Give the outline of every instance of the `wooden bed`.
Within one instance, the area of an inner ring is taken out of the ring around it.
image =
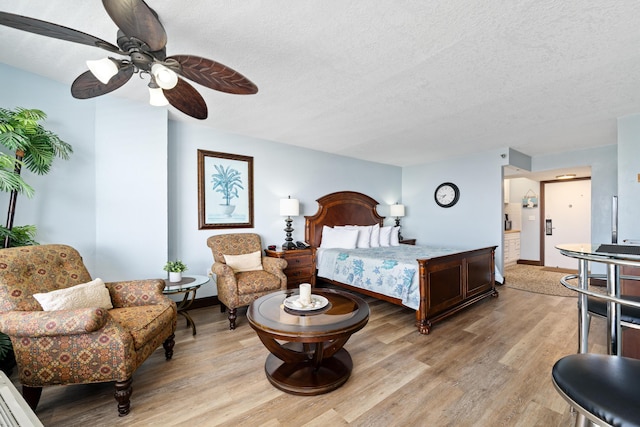
[[[495,262],[494,255],[496,246],[492,246],[428,259],[418,259],[420,296],[419,308],[416,312],[416,326],[421,334],[428,334],[433,324],[489,296],[497,297],[498,293],[495,287]],[[370,197],[358,192],[344,191],[330,194],[317,199],[319,205],[317,213],[312,216],[306,216],[305,239],[311,246],[314,252],[320,246],[323,226],[350,225],[383,225],[384,217],[379,216],[376,210],[378,202]],[[322,278],[326,282],[402,306],[401,300],[364,289]]]

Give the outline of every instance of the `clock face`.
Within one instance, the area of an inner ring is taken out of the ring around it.
[[[447,208],[454,206],[458,202],[460,194],[458,187],[455,184],[447,182],[448,183],[443,183],[438,186],[434,194],[435,201],[439,206]]]

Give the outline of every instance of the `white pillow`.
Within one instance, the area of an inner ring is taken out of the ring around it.
[[[347,229],[354,229],[358,230],[358,237],[356,245],[357,248],[369,248],[370,246],[371,234],[372,230],[372,226],[360,226],[348,225],[344,227]]]
[[[376,224],[372,226],[372,229],[370,241],[370,247],[379,247],[380,245],[380,224]]]
[[[67,310],[98,307],[108,309],[113,308],[109,292],[101,278],[96,278],[93,281],[78,285],[45,293],[37,293],[32,295],[40,304],[44,311]]]
[[[327,226],[323,226],[322,239],[320,247],[323,248],[332,248],[355,249],[357,244],[359,231],[357,229],[333,228]]]
[[[399,240],[399,235],[400,227],[398,226],[394,226],[391,232],[390,237],[390,246],[398,246],[400,245]]]
[[[257,251],[252,253],[239,255],[223,255],[226,264],[234,270],[234,273],[252,271],[263,270],[261,254],[261,251]]]
[[[382,247],[389,247],[390,245],[391,232],[393,228],[392,226],[386,226],[380,228],[380,239],[379,239],[381,248]]]

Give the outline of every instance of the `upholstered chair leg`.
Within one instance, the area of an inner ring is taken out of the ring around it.
[[[116,381],[115,386],[115,398],[118,403],[118,411],[120,417],[124,416],[128,414],[130,410],[130,399],[132,392],[132,377],[124,381]]]
[[[229,313],[228,317],[230,324],[230,330],[234,330],[236,327],[237,309],[235,308],[231,308],[233,309],[229,309]]]
[[[175,334],[171,334],[163,343],[163,346],[165,350],[165,354],[166,360],[170,360],[172,358],[173,354],[173,350],[175,343]]]
[[[22,395],[25,400],[31,409],[35,411],[40,399],[42,391],[42,387],[34,387],[23,385],[22,388]]]

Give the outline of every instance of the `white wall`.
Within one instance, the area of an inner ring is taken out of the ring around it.
[[[540,261],[540,210],[539,206],[532,208],[522,208],[522,200],[525,195],[531,191],[540,197],[540,183],[527,178],[514,178],[510,180],[510,201],[516,205],[520,215],[520,222],[518,227],[520,230],[520,259],[525,260],[536,261]],[[529,219],[533,216],[533,220]]]

